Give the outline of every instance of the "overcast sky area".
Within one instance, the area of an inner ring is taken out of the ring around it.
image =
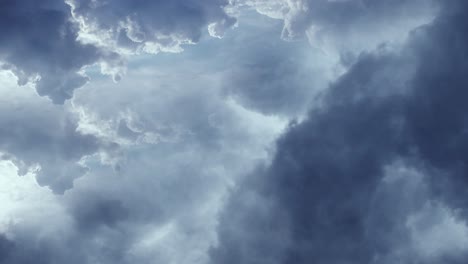
[[[468,257],[468,0],[0,0],[0,211],[0,264],[417,264],[465,264]]]

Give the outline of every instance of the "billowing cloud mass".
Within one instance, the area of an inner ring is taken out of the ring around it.
[[[40,169],[37,173],[37,179],[40,184],[48,186],[58,193],[62,193],[73,186],[73,180],[85,174],[88,169],[79,161],[86,156],[92,155],[102,150],[112,148],[111,143],[107,143],[95,136],[78,132],[78,119],[73,113],[69,113],[61,106],[53,105],[42,98],[38,99],[31,92],[30,87],[23,87],[23,92],[15,84],[13,74],[2,73],[0,108],[0,152],[3,159],[13,160],[20,169],[20,174],[24,174],[29,171]]]
[[[466,154],[464,90],[467,84],[466,73],[467,20],[463,18],[467,5],[461,1],[454,7],[443,9],[439,17],[429,25],[413,30],[403,46],[395,49],[383,46],[372,52],[362,54],[349,71],[332,84],[324,96],[321,106],[313,109],[304,123],[293,124],[277,143],[277,152],[270,166],[254,172],[259,179],[246,182],[235,191],[222,216],[219,228],[220,244],[212,250],[212,263],[463,263],[467,256],[466,198],[463,193],[467,185],[465,159]]]
[[[368,49],[372,49],[382,42],[398,42],[404,39],[407,32],[418,26],[423,24],[434,16],[439,1],[425,0],[344,0],[237,0],[238,4],[252,7],[262,14],[285,21],[281,35],[283,39],[292,40],[307,36],[313,46],[317,46],[329,51],[336,50],[343,52],[358,52]]]
[[[251,169],[257,162],[266,159],[269,145],[284,125],[284,121],[277,117],[263,115],[246,109],[223,96],[220,85],[222,77],[215,73],[198,74],[202,63],[192,60],[189,52],[154,65],[137,61],[130,62],[128,75],[117,84],[97,74],[89,85],[77,91],[72,101],[62,106],[52,105],[42,98],[34,98],[40,101],[43,111],[49,108],[57,110],[57,114],[45,113],[43,119],[58,121],[60,110],[74,121],[66,132],[46,123],[43,129],[58,138],[50,143],[37,135],[39,147],[31,143],[26,144],[44,155],[31,155],[31,161],[46,165],[49,150],[57,162],[51,169],[68,168],[75,158],[66,163],[62,158],[68,150],[81,159],[79,163],[86,171],[85,175],[59,174],[50,170],[43,174],[31,172],[21,177],[28,177],[28,194],[9,189],[3,203],[7,213],[1,216],[2,243],[6,249],[1,254],[5,263],[30,263],[34,260],[39,263],[65,262],[70,263],[151,263],[155,261],[165,263],[208,263],[208,250],[216,239],[217,214],[226,196],[226,190]],[[3,173],[9,186],[17,186],[12,165],[4,165]],[[32,134],[41,132],[39,124],[28,130],[29,120],[16,124]],[[15,151],[15,164],[24,159],[29,149]],[[67,180],[67,186],[51,186],[52,179]],[[34,183],[34,175],[38,183],[48,186],[60,195],[56,195]],[[24,203],[17,204],[16,197],[23,197]],[[48,183],[40,180],[45,177],[50,177]],[[19,144],[23,139],[12,138]]]
[[[209,26],[209,33],[216,37],[222,37],[226,29],[232,26],[237,21],[226,13],[225,7],[229,4],[228,0],[219,0],[197,1],[192,0],[160,1],[125,0],[109,1],[75,0],[69,0],[73,9],[73,13],[81,22],[90,33],[97,33],[101,41],[131,49],[140,49],[148,52],[171,51],[177,51],[181,49],[180,45],[198,42],[205,27]]]
[[[72,97],[74,89],[83,86],[89,79],[79,72],[83,66],[95,63],[101,56],[99,49],[91,45],[86,45],[77,41],[78,27],[70,21],[70,7],[60,0],[35,1],[31,0],[7,0],[0,3],[0,30],[3,36],[0,42],[0,58],[4,64],[3,68],[12,69],[19,78],[18,83],[25,84],[31,79],[41,78],[35,83],[38,94],[49,97],[54,103],[61,103]]]
[[[8,0],[0,3],[0,62],[3,68],[0,72],[0,264],[62,263],[91,264],[169,263],[178,264],[344,264],[414,264],[464,264],[468,257],[467,132],[465,89],[468,85],[468,5],[465,1],[411,0],[218,0],[200,1]]]
[[[224,94],[228,97],[233,98],[247,108],[255,110],[268,115],[276,114],[286,116],[300,115],[305,113],[310,102],[319,91],[331,78],[333,74],[328,71],[331,63],[326,62],[327,58],[317,50],[311,53],[310,46],[306,42],[288,43],[278,38],[277,29],[273,32],[266,30],[262,35],[255,35],[251,33],[241,39],[227,39],[230,43],[238,44],[227,50],[238,55],[235,57],[225,56],[229,66],[225,68],[225,72],[222,85]],[[286,46],[291,48],[281,52]]]
[[[211,36],[221,37],[226,29],[234,25],[236,20],[225,13],[224,8],[229,2],[216,0],[207,2],[190,1],[133,1],[129,0],[115,1],[94,1],[78,0],[74,1],[54,0],[39,1],[27,0],[5,0],[0,5],[0,30],[4,36],[0,43],[0,57],[6,69],[11,69],[19,78],[19,85],[35,80],[37,94],[49,97],[54,103],[63,104],[65,100],[72,98],[74,90],[86,84],[89,78],[82,72],[82,68],[101,62],[103,72],[114,75],[114,79],[119,80],[123,71],[122,60],[119,53],[126,48],[142,50],[148,52],[171,51],[180,51],[182,44],[196,43],[202,35],[202,29],[209,27]]]

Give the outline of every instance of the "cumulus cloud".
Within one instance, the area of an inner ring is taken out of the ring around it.
[[[468,239],[465,156],[467,151],[465,109],[467,22],[463,15],[468,6],[463,1],[439,2],[442,7],[432,23],[435,4],[431,1],[333,1],[92,1],[82,0],[34,2],[25,0],[3,2],[0,29],[10,32],[13,38],[0,41],[1,60],[23,83],[33,80],[39,93],[63,104],[55,105],[32,93],[32,84],[19,89],[11,73],[0,73],[0,172],[0,264],[51,263],[227,263],[360,263],[462,263],[468,255]],[[181,51],[182,45],[199,41],[204,32],[218,38],[235,23],[239,20],[238,30],[220,39],[210,39],[179,54],[141,55],[146,52]],[[128,60],[128,76],[115,84],[99,74],[96,63],[101,63],[102,71],[119,77],[123,56],[140,54]],[[310,47],[306,41],[286,42],[279,40],[280,31],[287,40],[303,35],[325,39],[322,47]],[[244,10],[247,4],[266,16]],[[45,23],[48,39],[39,33]],[[331,55],[323,47],[337,50]]]
[[[108,1],[74,0],[69,1],[73,9],[73,14],[81,23],[86,32],[99,39],[101,44],[113,47],[126,49],[130,51],[144,51],[152,53],[163,51],[170,51],[174,52],[181,51],[181,45],[195,43],[200,39],[204,30],[209,29],[209,33],[215,37],[222,37],[224,31],[234,25],[237,20],[227,14],[225,8],[230,3],[226,0],[192,1],[132,1],[128,0]]]
[[[70,21],[70,7],[60,0],[34,1],[26,0],[14,1],[7,0],[0,3],[0,31],[4,37],[0,42],[0,61],[6,63],[5,67],[13,70],[19,78],[19,84],[25,84],[30,80],[39,77],[36,89],[39,94],[48,97],[55,103],[62,103],[73,96],[73,91],[86,83],[88,78],[79,72],[82,67],[96,62],[102,55],[98,48],[91,45],[83,44],[77,41],[78,27]]]
[[[75,180],[72,188],[59,197],[53,195],[43,202],[30,203],[32,208],[26,206],[32,216],[21,221],[12,221],[2,230],[6,234],[2,242],[10,253],[4,254],[6,263],[27,263],[34,257],[40,263],[62,262],[75,263],[151,263],[155,261],[167,263],[208,263],[208,248],[215,242],[217,215],[228,188],[237,178],[241,178],[260,160],[264,160],[268,155],[268,146],[285,125],[278,117],[268,117],[246,109],[222,96],[219,73],[206,72],[200,75],[200,66],[202,62],[190,60],[186,55],[159,64],[144,64],[134,61],[127,77],[117,84],[100,77],[78,91],[63,115],[77,115],[75,134],[107,142],[118,142],[120,146],[113,157],[106,161],[104,155],[93,155],[95,148],[89,153],[76,152],[87,156],[80,162],[89,169],[86,175]],[[17,213],[6,213],[6,222],[24,217],[25,212]],[[73,142],[63,141],[56,144],[55,148],[71,149]],[[54,227],[45,224],[44,216],[51,213],[58,215],[51,221]],[[45,104],[43,108],[61,109],[64,107]],[[49,125],[56,134],[64,134],[61,130]],[[34,186],[23,191],[33,193]],[[49,114],[54,121],[58,116]],[[53,205],[53,210],[43,204]],[[38,211],[33,208],[46,208]],[[65,163],[58,161],[57,166]]]
[[[21,169],[20,173],[24,174],[29,170],[34,170],[37,165],[41,167],[37,173],[37,179],[40,184],[48,186],[59,194],[72,187],[73,180],[85,174],[88,169],[79,162],[83,157],[94,154],[107,147],[107,143],[94,136],[84,134],[78,131],[78,118],[65,110],[62,106],[52,105],[44,99],[35,98],[31,90],[17,91],[18,87],[14,82],[14,77],[7,72],[2,72],[2,85],[0,110],[0,149],[4,159],[13,159]]]
[[[181,45],[197,42],[205,30],[215,37],[222,37],[224,31],[234,25],[237,20],[226,13],[225,8],[229,3],[223,0],[205,1],[201,3],[197,1],[152,1],[69,1],[59,0],[35,1],[27,0],[13,1],[7,0],[0,3],[0,30],[4,36],[0,42],[0,60],[5,68],[12,70],[19,78],[19,84],[24,84],[30,81],[35,82],[37,94],[49,97],[55,104],[62,104],[73,96],[74,91],[87,83],[89,79],[83,72],[84,68],[97,63],[101,64],[103,73],[113,75],[115,80],[119,80],[125,69],[121,55],[130,52],[144,51],[154,53],[161,51],[177,52],[182,50]]]
[[[115,80],[120,80],[126,68],[120,55],[144,52],[155,53],[162,52],[180,52],[183,44],[197,43],[205,31],[215,37],[222,37],[225,31],[236,23],[236,10],[243,5],[253,6],[261,13],[284,20],[283,38],[289,39],[307,33],[313,43],[325,42],[329,46],[345,44],[352,47],[373,46],[377,43],[404,35],[408,30],[429,20],[434,10],[432,1],[400,1],[396,4],[385,1],[366,2],[360,1],[242,1],[213,0],[201,3],[197,1],[150,2],[146,1],[120,1],[50,0],[39,3],[28,0],[4,1],[1,6],[2,12],[1,30],[9,38],[4,38],[0,44],[0,60],[20,78],[19,83],[23,84],[29,81],[36,81],[36,89],[39,94],[48,97],[55,103],[60,104],[73,97],[74,90],[86,84],[90,80],[83,72],[83,68],[97,63],[101,64],[103,73],[113,75]],[[354,38],[358,32],[360,38]]]
[[[261,169],[250,177],[257,178],[241,185],[227,206],[219,226],[219,246],[211,250],[212,263],[411,263],[461,263],[468,252],[464,245],[466,237],[466,198],[461,190],[466,188],[464,159],[466,155],[464,109],[465,65],[467,20],[462,17],[467,4],[457,0],[454,8],[445,8],[434,22],[412,32],[407,43],[401,49],[391,50],[384,46],[373,52],[362,54],[346,74],[333,84],[320,106],[311,111],[307,120],[299,124],[293,124],[277,145],[277,152],[271,166]],[[443,232],[456,232],[461,236],[443,237]]]
[[[268,19],[259,19],[257,14],[255,21],[248,21],[252,18],[247,15],[238,17],[242,21],[233,36],[228,36],[223,42],[227,47],[220,51],[220,56],[226,64],[223,68],[223,76],[222,85],[223,93],[248,108],[268,115],[297,116],[304,114],[316,94],[333,78],[335,62],[328,59],[320,50],[311,48],[306,41],[291,43],[283,41],[278,37],[279,22]]]
[[[381,42],[388,41],[397,42],[403,40],[407,32],[418,26],[426,23],[434,17],[437,7],[437,1],[415,0],[392,1],[384,0],[377,1],[357,0],[279,0],[272,1],[257,0],[237,0],[237,4],[243,6],[250,6],[262,14],[285,21],[281,35],[283,39],[292,40],[307,36],[312,45],[320,47],[329,51],[350,52],[359,52],[367,49],[372,49]]]

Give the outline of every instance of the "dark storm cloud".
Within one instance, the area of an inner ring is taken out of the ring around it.
[[[415,227],[407,222],[431,201],[437,200],[463,213],[452,216],[466,222],[467,198],[462,190],[466,189],[468,143],[466,135],[466,103],[468,40],[468,20],[465,15],[468,5],[463,1],[451,1],[432,24],[413,31],[402,50],[390,51],[384,46],[370,54],[362,54],[350,70],[333,85],[323,99],[323,106],[311,111],[307,120],[300,124],[293,124],[285,135],[278,142],[276,155],[271,166],[258,172],[259,178],[240,186],[227,206],[219,227],[219,246],[212,251],[212,263],[460,263],[467,254],[467,248],[435,250],[433,254],[425,255],[427,241],[416,237],[410,243],[407,234],[424,227],[425,220],[418,223],[423,226]],[[402,174],[402,182],[410,183],[413,177],[387,169],[394,166],[413,169],[422,175],[419,185],[428,185],[428,191],[417,191],[389,183],[389,178]],[[389,3],[375,1],[374,8],[382,8]],[[354,1],[341,1],[332,5],[349,5]],[[405,160],[404,165],[394,165],[397,160]],[[435,217],[429,213],[427,219]],[[409,4],[409,0],[399,2]]]
[[[372,251],[364,234],[364,217],[374,189],[378,183],[382,165],[389,161],[399,151],[394,146],[402,143],[398,136],[399,128],[393,120],[397,118],[401,111],[401,103],[397,95],[387,95],[375,100],[371,94],[363,93],[361,98],[357,97],[355,102],[348,96],[340,97],[342,91],[352,95],[360,90],[361,85],[368,85],[367,73],[371,76],[381,72],[379,67],[368,67],[386,63],[392,56],[367,56],[357,65],[337,84],[333,94],[339,96],[338,101],[332,100],[332,95],[325,109],[310,114],[309,120],[302,124],[293,126],[290,130],[278,143],[278,151],[271,167],[264,172],[264,182],[258,182],[259,196],[273,204],[272,215],[283,214],[283,218],[267,215],[259,218],[254,210],[248,212],[255,214],[247,218],[267,222],[255,224],[255,227],[268,228],[262,233],[256,230],[247,232],[247,238],[240,237],[234,242],[230,241],[231,220],[221,223],[220,230],[221,247],[213,253],[215,263],[226,263],[226,261],[241,258],[243,263],[256,263],[257,259],[266,263],[261,254],[256,254],[256,248],[264,244],[274,243],[269,238],[279,225],[285,234],[277,239],[286,241],[280,248],[264,249],[263,252],[283,250],[282,254],[271,263],[308,263],[312,261],[327,263],[368,263],[372,257]],[[224,240],[240,244],[239,256],[227,258],[218,252],[230,252],[232,248],[226,248]],[[231,214],[245,214],[238,208],[227,212],[226,219],[233,219]],[[251,228],[247,221],[235,229]],[[231,206],[237,207],[250,207],[249,203]],[[233,196],[245,196],[242,189]],[[355,83],[352,87],[345,86],[347,82]],[[251,240],[253,244],[245,244],[245,240]],[[248,255],[249,250],[255,252]],[[252,233],[257,235],[249,238]],[[345,91],[349,88],[354,91]]]
[[[82,44],[77,41],[78,27],[70,21],[70,7],[60,0],[35,1],[31,0],[5,0],[0,3],[0,31],[3,36],[0,41],[0,61],[7,63],[5,67],[13,70],[19,78],[19,84],[25,84],[31,78],[38,74],[41,78],[37,83],[36,89],[39,94],[48,97],[55,103],[62,103],[73,96],[73,91],[86,83],[88,78],[77,72],[83,67],[96,62],[101,56],[100,51],[94,46]]]
[[[63,104],[65,100],[72,98],[75,90],[85,84],[89,79],[79,71],[85,66],[104,61],[110,65],[118,59],[118,55],[102,47],[82,43],[78,39],[80,25],[72,16],[72,7],[63,0],[34,1],[30,0],[6,0],[0,2],[0,32],[5,36],[0,39],[0,61],[5,69],[10,69],[18,78],[18,83],[23,85],[39,77],[34,86],[39,95],[48,96],[55,104]],[[3,111],[0,115],[0,151],[6,154],[5,158],[15,160],[22,172],[38,163],[42,167],[37,176],[38,182],[51,188],[59,194],[72,187],[73,180],[85,174],[89,170],[84,166],[76,163],[84,156],[96,154],[104,144],[94,136],[78,133],[78,118],[59,112],[64,108],[55,108],[47,106],[42,102],[24,107],[7,102],[0,107]],[[73,1],[74,13],[80,17],[86,17],[86,21],[91,21],[106,30],[118,27],[131,15],[132,21],[131,26],[137,28],[147,39],[143,42],[155,42],[162,46],[169,45],[172,37],[174,41],[196,42],[202,33],[202,28],[212,23],[217,31],[212,34],[221,34],[223,26],[229,27],[236,21],[224,12],[223,7],[227,5],[227,1],[212,1],[203,3],[182,1],[175,2],[121,1],[106,2],[92,1]],[[10,114],[10,107],[17,107],[15,114]],[[121,133],[127,133],[122,125]],[[28,103],[33,101],[24,100]]]
[[[439,184],[444,183],[455,189],[445,194],[451,196],[457,207],[467,208],[468,199],[459,195],[468,184],[466,176],[468,172],[466,156],[468,150],[467,125],[467,116],[468,106],[464,99],[468,94],[468,74],[468,66],[466,62],[468,58],[468,21],[464,15],[468,8],[468,4],[463,1],[449,1],[444,12],[445,16],[440,17],[433,26],[420,29],[413,34],[413,41],[410,48],[421,60],[420,65],[413,83],[414,89],[408,103],[408,123],[411,123],[410,132],[418,148],[418,153],[426,160],[444,172],[453,176],[447,180],[442,176],[434,180]]]
[[[467,186],[465,158],[468,150],[464,99],[465,95],[468,48],[467,4],[461,1],[451,1],[433,24],[414,30],[404,47],[383,45],[352,60],[346,73],[332,84],[304,122],[291,124],[276,146],[277,152],[270,165],[261,166],[242,184],[235,188],[220,219],[216,218],[227,188],[265,155],[266,146],[278,125],[263,124],[276,121],[225,101],[221,89],[249,108],[268,114],[294,113],[309,100],[307,71],[300,62],[302,51],[283,51],[291,46],[270,44],[266,38],[247,46],[252,52],[234,53],[232,75],[221,77],[203,68],[205,60],[161,59],[164,63],[150,67],[137,65],[129,78],[116,85],[97,81],[77,92],[72,105],[59,106],[49,104],[40,98],[18,99],[15,92],[0,97],[0,150],[19,165],[41,164],[42,170],[36,175],[39,183],[63,194],[24,200],[20,209],[6,209],[13,212],[0,236],[0,264],[106,263],[207,263],[207,250],[216,240],[215,226],[219,219],[218,246],[210,251],[213,264],[273,264],[277,263],[358,264],[414,264],[463,263],[468,253],[467,203],[463,195]],[[226,1],[77,1],[73,2],[76,16],[99,30],[107,30],[118,45],[138,49],[152,43],[162,50],[174,48],[182,43],[197,41],[205,25],[215,23],[210,30],[217,36],[234,21],[223,11]],[[315,15],[339,34],[342,27],[350,29],[356,19],[370,24],[388,8],[391,16],[417,8],[408,1],[373,1],[358,1],[377,15],[368,16],[353,9],[357,1],[287,1],[291,4],[312,3],[325,6]],[[79,159],[115,148],[105,140],[123,142],[116,162],[104,161],[113,157],[95,155],[82,165]],[[62,3],[51,1],[18,1],[18,6],[28,2],[32,8],[61,9]],[[68,106],[81,113],[80,120],[69,112]],[[5,6],[15,11],[16,5],[7,0]],[[230,81],[223,87],[219,87],[224,78]],[[71,78],[72,87],[81,82]],[[74,73],[82,66],[68,68]],[[72,182],[87,172],[88,176]],[[83,61],[79,66],[94,62]],[[58,74],[50,78],[63,78]]]
[[[2,235],[0,237],[0,263],[5,263],[5,261],[12,250],[12,249],[14,246],[14,244],[12,242]]]
[[[39,95],[48,97],[58,105],[73,97],[74,90],[86,84],[89,78],[81,72],[83,67],[102,62],[103,72],[113,74],[116,80],[120,79],[119,70],[122,66],[121,60],[116,52],[121,48],[128,48],[135,50],[146,45],[145,51],[174,51],[180,49],[180,44],[197,42],[204,30],[209,26],[211,35],[219,37],[235,23],[235,19],[227,15],[223,8],[229,3],[223,0],[197,1],[95,1],[79,0],[75,1],[53,0],[38,1],[30,0],[5,0],[0,3],[0,31],[3,36],[0,41],[0,62],[4,63],[3,67],[12,70],[19,78],[20,85],[40,78],[36,83],[36,89]],[[89,44],[78,39],[79,32],[84,28],[89,29],[87,25],[96,30],[94,40],[108,33],[116,42],[116,47],[107,45],[102,42]],[[72,5],[75,16],[72,16]]]

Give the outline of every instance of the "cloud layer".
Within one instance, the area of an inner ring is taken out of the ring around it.
[[[438,7],[438,1],[414,0],[400,0],[396,1],[382,0],[377,1],[359,0],[276,0],[272,1],[266,0],[237,0],[238,5],[252,7],[260,13],[274,18],[283,20],[284,24],[282,34],[282,39],[293,40],[307,36],[311,44],[330,51],[334,50],[350,52],[358,52],[371,49],[382,42],[398,42],[403,39],[407,32],[433,18]]]
[[[468,255],[467,167],[466,108],[468,21],[465,16],[468,5],[463,1],[374,1],[264,0],[156,1],[19,0],[0,3],[0,30],[7,37],[0,39],[0,60],[4,68],[0,75],[0,264],[58,263],[153,263],[202,264],[399,263],[463,263]],[[114,82],[101,74],[113,74]]]

